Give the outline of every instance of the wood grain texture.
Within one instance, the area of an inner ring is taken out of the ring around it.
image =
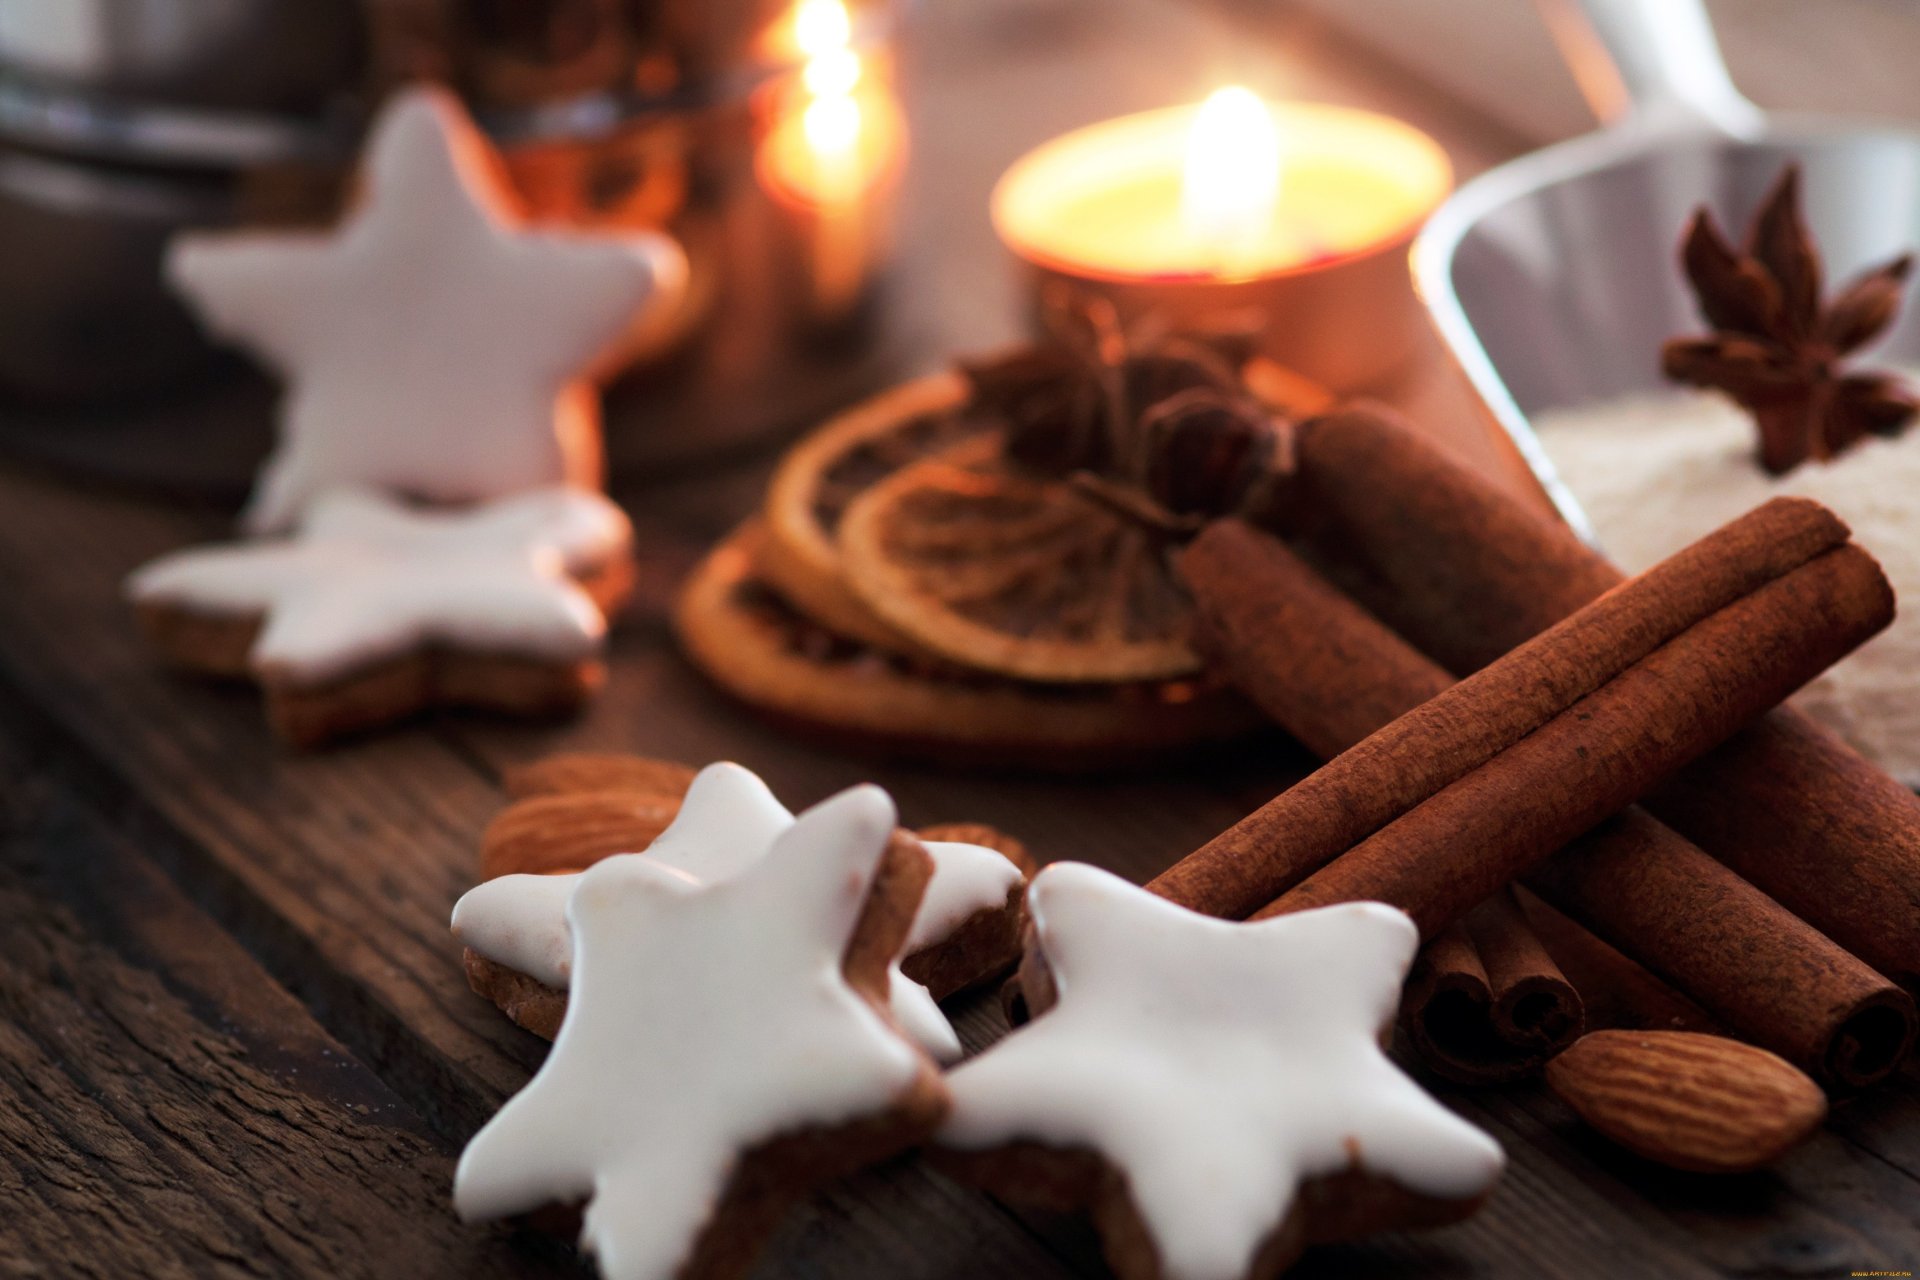
[[[250,1276],[301,1274],[355,1277],[450,1270],[473,1276],[572,1274],[566,1251],[546,1241],[460,1227],[447,1206],[454,1150],[179,893],[169,880],[59,783],[8,770],[0,851],[0,1198],[9,1208],[0,1240],[0,1273],[69,1275]]]

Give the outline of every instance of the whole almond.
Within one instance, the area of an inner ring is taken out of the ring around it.
[[[1767,1051],[1723,1037],[1691,1032],[1610,1030],[1587,1034],[1545,1066],[1547,1084],[1598,1132],[1646,1158],[1678,1169],[1717,1173],[1746,1172],[1766,1166],[1810,1136],[1826,1116],[1826,1096],[1812,1079],[1783,1059]]]
[[[564,753],[527,764],[508,767],[503,778],[505,789],[514,799],[583,792],[621,792],[678,797],[684,794],[697,771],[681,763],[632,755],[583,753]]]
[[[497,816],[482,835],[480,855],[482,879],[517,873],[547,874],[582,870],[609,855],[646,850],[678,813],[678,796],[633,794],[616,790],[535,796],[515,802]]]

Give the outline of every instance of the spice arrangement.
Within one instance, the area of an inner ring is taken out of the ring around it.
[[[1609,552],[1629,571],[1644,567],[1715,524],[1779,494],[1820,500],[1847,519],[1884,564],[1897,593],[1907,599],[1920,581],[1908,530],[1913,469],[1920,452],[1907,430],[1917,402],[1909,373],[1856,367],[1848,358],[1888,329],[1901,306],[1909,266],[1903,257],[1868,269],[1823,302],[1820,258],[1801,211],[1801,180],[1791,168],[1781,173],[1736,250],[1702,211],[1682,242],[1681,263],[1712,336],[1671,338],[1660,357],[1671,378],[1701,388],[1570,408],[1542,417],[1540,436]],[[1908,686],[1920,632],[1903,616],[1883,637],[1815,684],[1797,704],[1908,786],[1920,783],[1920,755],[1913,746],[1920,709]]]
[[[904,385],[852,410],[796,445],[773,475],[761,514],[714,550],[689,578],[674,615],[688,657],[721,688],[772,719],[834,742],[954,763],[989,762],[1058,771],[1095,770],[1243,735],[1256,721],[1242,700],[1205,672],[1189,641],[1191,606],[1163,547],[1212,513],[1261,506],[1287,462],[1284,416],[1324,405],[1328,393],[1224,338],[1128,335],[1106,307],[1057,311],[1052,339]]]
[[[1498,1148],[1435,1104],[1381,1052],[1381,1030],[1401,1025],[1411,1057],[1445,1078],[1492,1086],[1538,1074],[1597,1132],[1649,1160],[1692,1172],[1749,1172],[1780,1158],[1818,1130],[1830,1091],[1849,1095],[1884,1081],[1909,1057],[1920,1022],[1911,993],[1864,958],[1911,982],[1920,945],[1847,927],[1865,878],[1920,893],[1920,801],[1834,743],[1819,766],[1786,762],[1818,732],[1774,706],[1889,624],[1894,600],[1879,567],[1828,509],[1779,498],[1626,582],[1576,538],[1380,411],[1357,409],[1271,426],[1258,484],[1225,484],[1210,509],[1168,505],[1135,468],[1099,505],[1156,531],[1190,613],[1193,650],[1328,763],[1143,886],[1067,860],[1024,878],[987,846],[968,853],[999,871],[954,911],[999,944],[973,952],[962,986],[1018,966],[1004,995],[1013,1035],[947,1071],[918,1136],[867,1149],[797,1119],[816,1168],[926,1144],[932,1163],[1011,1201],[1089,1211],[1121,1276],[1274,1276],[1309,1243],[1459,1219],[1481,1203],[1501,1168]],[[711,765],[676,810],[656,792],[661,765],[556,761],[544,772],[568,782],[507,809],[482,848],[489,873],[509,867],[508,845],[546,872],[594,862],[588,877],[507,874],[471,892],[454,915],[474,988],[560,1045],[610,1034],[559,987],[580,984],[593,948],[562,943],[598,870],[626,863],[695,870],[696,883],[735,884],[727,860],[798,829],[749,774]],[[1472,593],[1477,609],[1503,618],[1514,645],[1475,668],[1463,646],[1491,649],[1492,616],[1452,649],[1438,624],[1419,633],[1455,656],[1461,680],[1420,648],[1358,600],[1360,581],[1408,605],[1397,576]],[[1788,796],[1765,815],[1783,845],[1825,841],[1818,883],[1798,883],[1763,860],[1715,857],[1743,784]],[[565,799],[574,784],[585,802],[577,855],[530,848],[520,806]],[[1879,799],[1874,833],[1788,816],[1796,790]],[[676,1236],[681,1275],[727,1274],[703,1244],[734,1222],[725,1207]],[[960,1058],[903,1006],[898,982],[868,997],[910,1043],[947,1063]],[[626,838],[648,852],[589,855],[622,828],[594,777],[637,779]],[[552,1124],[536,1136],[518,1099],[501,1115],[526,1153],[574,1142]],[[595,1182],[584,1237],[610,1275],[652,1275],[606,1255],[594,1214],[611,1183]],[[1022,423],[1076,424],[1076,396],[1053,394]],[[909,839],[933,867],[931,896],[952,871],[931,832]],[[520,1207],[570,1197],[563,1175],[516,1191]],[[680,981],[665,969],[628,987],[665,993]],[[497,1162],[499,1142],[482,1133],[467,1160]],[[797,1168],[768,1184],[776,1199],[805,1185]],[[1220,1184],[1244,1189],[1231,1204],[1193,1190]],[[493,1200],[461,1202],[470,1216],[494,1213]],[[1047,374],[1069,393],[1077,366]],[[748,1140],[789,1131],[757,1120]],[[1220,448],[1226,477],[1246,451]],[[895,941],[902,969],[921,957]]]

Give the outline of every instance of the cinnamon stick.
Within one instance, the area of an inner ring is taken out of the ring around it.
[[[1305,424],[1296,435],[1302,481],[1292,508],[1361,602],[1451,672],[1471,673],[1617,585],[1623,576],[1568,528],[1469,468],[1387,412],[1368,407]],[[1894,980],[1920,992],[1920,799],[1794,710],[1781,707],[1647,797],[1648,808],[1788,909]]]
[[[1508,892],[1504,890],[1434,937],[1420,953],[1409,976],[1402,1001],[1402,1025],[1413,1049],[1429,1068],[1448,1079],[1470,1084],[1499,1083],[1527,1076],[1580,1035],[1585,1025],[1584,1005]]]
[[[1749,602],[1823,557],[1843,553],[1847,530],[1819,505],[1801,500],[1777,500],[1738,519],[1478,673],[1422,703],[1155,879],[1148,888],[1199,912],[1242,919],[1333,858],[1533,735],[1564,712],[1726,608],[1754,612]],[[1182,572],[1195,596],[1231,602],[1242,576],[1258,573],[1262,559],[1290,555],[1240,522],[1222,521],[1203,532],[1182,557]],[[1340,594],[1301,564],[1289,583],[1318,618],[1338,616]],[[1843,631],[1823,624],[1797,628],[1809,659]],[[1711,660],[1754,657],[1753,646],[1721,630]],[[1613,695],[1606,703],[1623,716],[1616,731],[1627,734],[1646,727],[1646,714]],[[1269,621],[1244,617],[1207,623],[1259,635]],[[1753,716],[1856,644],[1860,636],[1789,684]],[[1230,670],[1259,702],[1260,670]],[[1490,895],[1503,878],[1454,906],[1448,919]],[[1634,685],[1663,707],[1670,702],[1642,676]],[[1771,624],[1792,626],[1795,620],[1775,616]],[[1646,775],[1643,788],[1670,770]],[[1762,679],[1750,693],[1771,687]]]
[[[1873,558],[1851,544],[1827,552],[1705,618],[1582,699],[1363,840],[1290,890],[1261,914],[1363,899],[1387,902],[1408,912],[1426,937],[1768,710],[1891,622],[1894,601]],[[1429,709],[1513,666],[1518,655],[1557,634],[1558,626],[1395,723],[1431,719]],[[1319,772],[1327,775],[1351,757],[1368,755],[1365,742]],[[1478,702],[1453,698],[1462,714],[1480,714]],[[1633,592],[1633,582],[1588,609]],[[1397,734],[1391,725],[1375,738]]]
[[[1738,1037],[1768,1047],[1825,1082],[1857,1088],[1886,1076],[1913,1046],[1914,1004],[1904,991],[1868,970],[1846,983],[1833,983],[1835,943],[1789,912],[1768,913],[1773,900],[1688,842],[1673,843],[1673,833],[1644,812],[1631,810],[1610,820],[1528,875],[1527,887],[1603,938],[1630,937],[1638,953],[1658,958],[1658,968],[1689,974],[1689,991]],[[1622,903],[1627,899],[1659,901],[1690,899],[1711,907],[1698,912],[1647,912]],[[1770,914],[1770,928],[1756,932],[1747,922]]]
[[[1311,573],[1271,584],[1270,540],[1237,521],[1209,530],[1188,554],[1188,569],[1213,582],[1241,582],[1246,589],[1208,593],[1196,615],[1201,649],[1267,714],[1322,760],[1329,760],[1455,683],[1450,675],[1406,645],[1373,643],[1380,626]],[[1490,907],[1444,931],[1424,947],[1407,984],[1401,1019],[1411,1048],[1435,1073],[1463,1083],[1497,1083],[1526,1076],[1580,1034],[1585,1024],[1583,997],[1564,976],[1520,912]],[[1235,661],[1270,641],[1287,649],[1282,661]],[[1178,875],[1154,883],[1179,885]]]
[[[1726,1028],[1696,1002],[1522,886],[1513,893],[1530,928],[1548,950],[1556,965],[1581,992],[1588,1029],[1675,1030],[1726,1035]]]
[[[1608,895],[1602,936],[1685,991],[1708,1002],[1720,1020],[1739,1027],[1758,1043],[1791,1055],[1833,1083],[1861,1084],[1891,1068],[1904,1051],[1912,1022],[1911,1005],[1889,982],[1669,830],[1643,819],[1618,836],[1603,828],[1581,844],[1593,857],[1610,858],[1619,873],[1609,885],[1592,879],[1585,888]],[[1434,696],[1449,680],[1445,673],[1268,536],[1236,521],[1211,525],[1187,550],[1181,564],[1202,621],[1198,639],[1217,665],[1276,720],[1320,751],[1332,751],[1369,728],[1368,717],[1391,716]],[[1286,822],[1257,826],[1248,821],[1208,847],[1249,839],[1289,840]],[[1723,916],[1722,950],[1688,944],[1690,921]],[[1595,920],[1576,893],[1560,895],[1576,914]],[[1797,949],[1780,965],[1775,939],[1794,939]],[[1665,863],[1674,873],[1640,875],[1637,867]],[[1852,1016],[1889,1008],[1893,1015]]]

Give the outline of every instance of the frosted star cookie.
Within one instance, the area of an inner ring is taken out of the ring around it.
[[[284,739],[301,747],[394,721],[431,707],[466,707],[523,715],[554,715],[574,710],[601,684],[607,613],[623,599],[631,579],[630,525],[619,508],[597,493],[552,486],[458,511],[414,509],[368,490],[338,489],[317,499],[293,535],[184,549],[154,560],[131,575],[125,587],[149,641],[168,663],[191,672],[256,681],[265,694],[269,719]]]
[[[257,232],[184,235],[169,248],[166,274],[214,334],[254,352],[286,382],[277,441],[242,520],[251,532],[290,528],[313,497],[332,486],[358,483],[437,502],[472,502],[558,482],[598,488],[600,475],[599,402],[589,376],[631,329],[675,305],[685,280],[685,261],[675,242],[654,233],[571,233],[524,226],[489,144],[449,93],[418,86],[396,95],[376,119],[362,164],[360,200],[338,227],[324,233]]]
[[[1504,1160],[1498,1144],[1426,1095],[1388,1059],[1380,1044],[1419,941],[1405,914],[1376,903],[1346,904],[1245,925],[1203,917],[1085,864],[1061,863],[1040,872],[1028,891],[1032,941],[1022,980],[1037,1015],[1030,1024],[949,1074],[953,1108],[937,1139],[942,1166],[1005,1196],[1091,1210],[1112,1266],[1125,1280],[1237,1280],[1278,1275],[1308,1243],[1455,1220],[1475,1209],[1499,1177]]]
[[[1018,905],[1025,878],[1020,864],[995,849],[963,840],[922,842],[933,861],[932,876],[890,976],[889,1006],[901,1029],[941,1062],[958,1058],[960,1045],[936,1000],[1004,968],[1016,944],[1019,927]],[[563,908],[580,873],[508,873],[489,880],[464,895],[454,909],[452,929],[467,949],[464,962],[470,985],[526,1029],[552,1037],[567,1008],[572,945]],[[704,883],[729,878],[764,858],[796,820],[758,777],[736,764],[711,764],[696,777],[663,833],[633,848]],[[568,830],[565,796],[532,797],[509,809],[496,826],[523,805],[537,806],[548,829]],[[595,815],[622,801],[616,794],[591,792]],[[597,863],[607,854],[583,854],[573,865]],[[587,838],[618,829],[599,822]]]
[[[893,1029],[881,1011],[890,959],[899,952],[930,865],[915,841],[896,834],[893,804],[877,787],[857,787],[806,811],[775,839],[773,849],[729,878],[702,884],[655,857],[610,857],[581,876],[565,907],[572,943],[572,998],[552,1051],[534,1078],[472,1139],[457,1166],[453,1200],[463,1220],[475,1221],[585,1201],[581,1242],[608,1280],[680,1280],[744,1274],[785,1207],[821,1183],[897,1153],[926,1138],[945,1111],[945,1090],[931,1062]]]

